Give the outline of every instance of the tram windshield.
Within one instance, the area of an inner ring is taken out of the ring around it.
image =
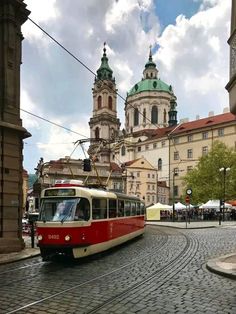
[[[56,198],[51,198],[49,199],[43,199],[41,205],[39,219],[37,220],[46,222],[47,221],[61,221],[62,223],[65,221],[84,220],[88,220],[90,216],[90,205],[88,200],[84,198],[70,198],[66,199]]]

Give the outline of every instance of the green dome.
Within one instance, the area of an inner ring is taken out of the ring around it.
[[[142,92],[151,91],[160,91],[167,92],[171,94],[173,94],[172,88],[171,85],[168,85],[159,79],[143,79],[143,80],[134,85],[130,91],[128,92],[127,96],[131,96]]]

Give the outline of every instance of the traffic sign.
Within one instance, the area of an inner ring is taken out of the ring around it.
[[[188,194],[185,199],[185,201],[188,205],[190,202],[190,198]]]
[[[188,195],[192,195],[192,189],[190,188],[189,187],[186,191],[187,196]]]

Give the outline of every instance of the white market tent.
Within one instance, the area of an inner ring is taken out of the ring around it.
[[[170,211],[172,210],[172,206],[167,205],[159,203],[157,203],[147,208],[146,209],[146,219],[149,220],[160,220],[161,216],[161,211]]]
[[[220,200],[210,200],[204,204],[203,204],[198,208],[203,209],[216,209],[218,212],[220,209]],[[232,206],[231,204],[225,203],[225,208],[231,208]]]
[[[178,210],[176,211],[181,210],[185,210],[186,209],[186,205],[185,205],[180,202],[176,203],[174,205],[175,210]]]

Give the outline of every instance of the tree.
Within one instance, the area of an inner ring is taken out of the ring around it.
[[[232,199],[236,199],[236,153],[233,149],[228,147],[222,142],[215,141],[211,150],[207,155],[201,157],[197,166],[184,177],[185,188],[192,188],[193,192],[192,198],[191,202],[196,203],[206,202],[210,199],[220,199],[224,198],[224,188],[223,184],[224,180],[224,173],[218,170],[224,167],[231,169],[225,175],[225,199],[228,200]]]

